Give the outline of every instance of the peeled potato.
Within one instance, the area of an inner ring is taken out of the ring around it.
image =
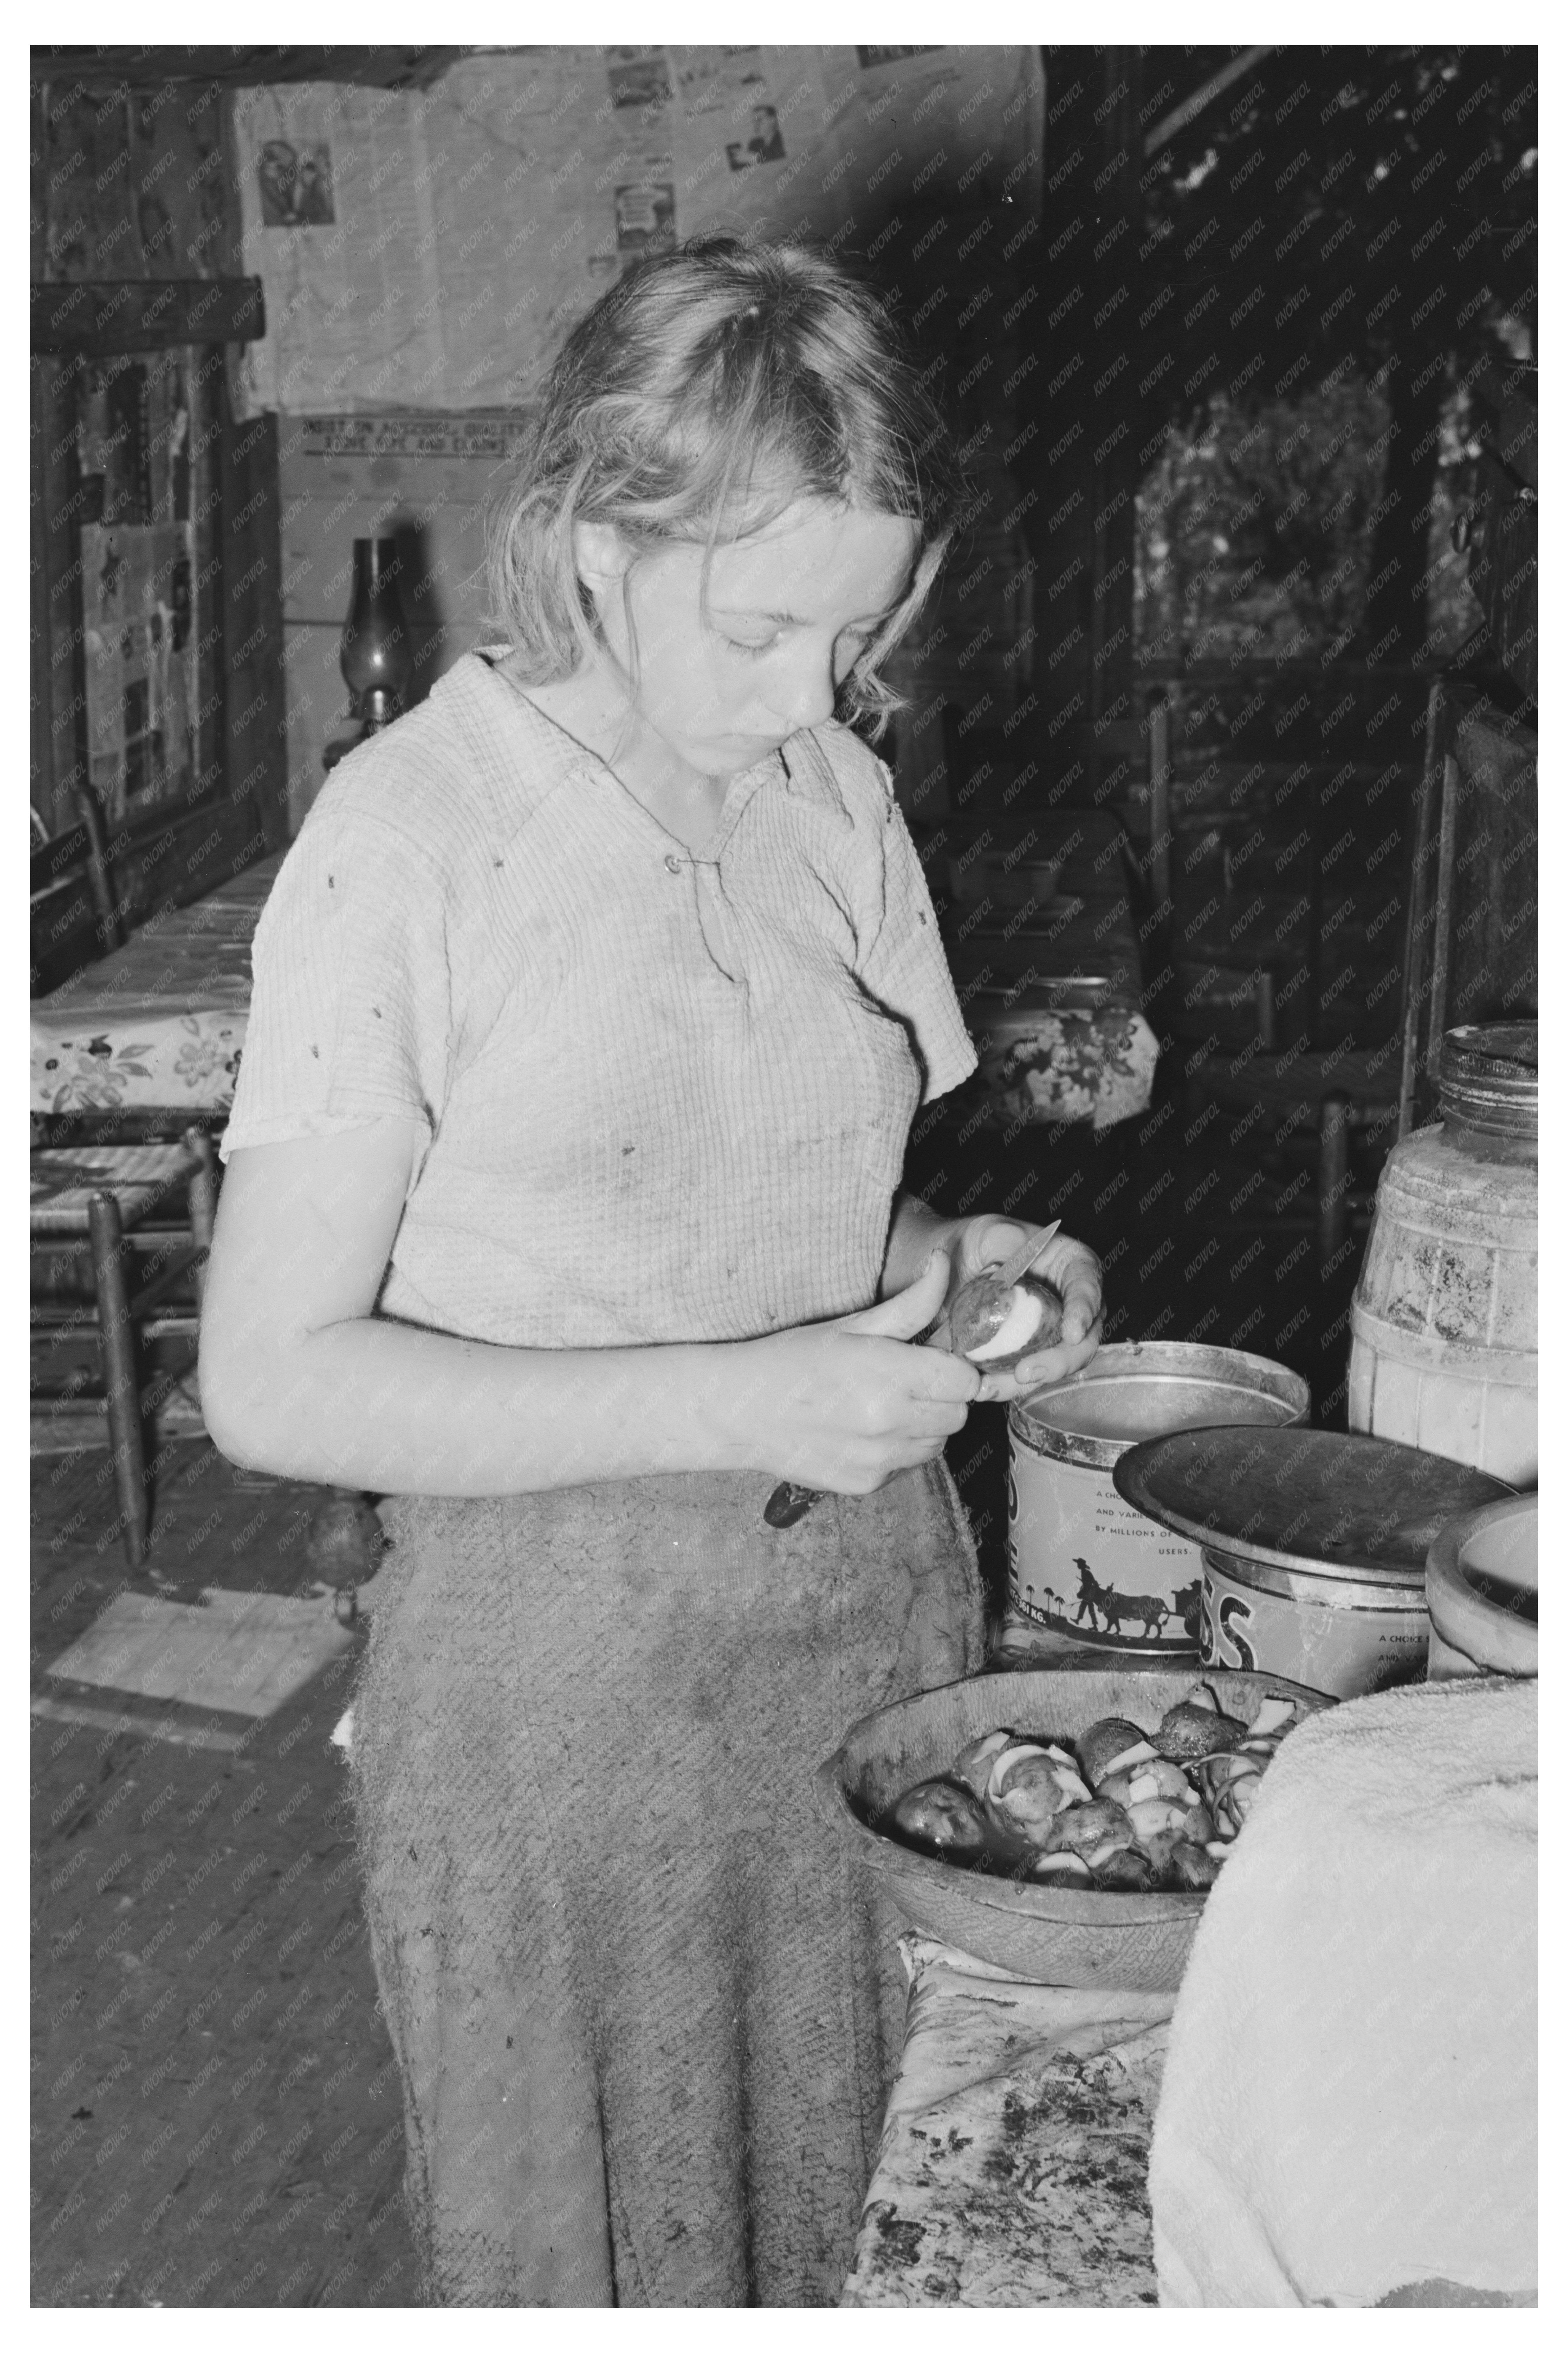
[[[1154,1798],[1188,1807],[1196,1802],[1197,1793],[1179,1766],[1153,1755],[1124,1770],[1108,1774],[1096,1786],[1096,1794],[1126,1809]]]
[[[1047,1852],[1068,1851],[1085,1855],[1109,1844],[1131,1845],[1136,1841],[1129,1818],[1121,1807],[1096,1799],[1088,1804],[1073,1805],[1058,1814],[1051,1824],[1045,1843]]]
[[[963,1283],[956,1295],[950,1314],[952,1352],[994,1370],[1010,1370],[1026,1356],[1055,1346],[1061,1335],[1064,1308],[1060,1294],[1040,1278],[1027,1275],[1016,1284],[1003,1285],[993,1273],[983,1273]]]
[[[998,1729],[982,1735],[960,1750],[951,1768],[951,1776],[981,1800],[985,1797],[993,1766],[997,1757],[1016,1741],[1017,1736],[1009,1729]]]
[[[1149,1840],[1166,1832],[1183,1831],[1190,1809],[1156,1797],[1133,1804],[1125,1810],[1137,1843],[1145,1847]]]
[[[1075,1746],[1079,1765],[1089,1785],[1096,1787],[1115,1760],[1142,1745],[1147,1746],[1146,1735],[1130,1720],[1111,1717],[1099,1720],[1078,1737]]]
[[[1081,1802],[1088,1795],[1073,1767],[1058,1763],[1041,1750],[1031,1750],[1011,1767],[1005,1755],[994,1765],[985,1810],[1002,1830],[1034,1843],[1042,1843],[1053,1821],[1063,1810]]]

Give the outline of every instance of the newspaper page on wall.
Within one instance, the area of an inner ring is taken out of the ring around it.
[[[305,415],[398,408],[502,408],[526,402],[563,334],[631,262],[704,227],[752,235],[804,232],[858,251],[931,158],[960,190],[1031,209],[1037,200],[1045,115],[1042,69],[1035,47],[752,46],[491,50],[467,54],[426,91],[395,91],[327,83],[243,89],[234,98],[247,269],[266,281],[268,333],[245,357],[248,406]]]

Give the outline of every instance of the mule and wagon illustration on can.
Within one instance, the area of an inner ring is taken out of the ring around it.
[[[1171,1639],[1196,1648],[1202,1632],[1202,1596],[1201,1578],[1176,1588],[1169,1596],[1126,1593],[1097,1576],[1089,1560],[1075,1555],[1070,1565],[1077,1573],[1075,1594],[1063,1595],[1048,1583],[1037,1587],[1029,1580],[1014,1587],[1026,1615],[1122,1639],[1158,1641],[1171,1629]]]

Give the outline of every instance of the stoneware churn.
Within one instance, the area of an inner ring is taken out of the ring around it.
[[[1537,1031],[1533,1022],[1457,1028],[1444,1039],[1439,1067],[1440,1121],[1405,1137],[1391,1153],[1379,1183],[1373,1223],[1352,1304],[1348,1405],[1350,1429],[1397,1440],[1481,1468],[1517,1487],[1533,1487],[1537,1479]]]

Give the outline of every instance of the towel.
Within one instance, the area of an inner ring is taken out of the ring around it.
[[[1369,2306],[1384,2303],[1533,2303],[1536,2276],[1536,1683],[1478,1678],[1413,1686],[1344,1704],[1301,1725],[1285,1742],[1206,1908],[1174,2011],[1151,2157],[1151,2199],[1161,2304],[1188,2306]]]

